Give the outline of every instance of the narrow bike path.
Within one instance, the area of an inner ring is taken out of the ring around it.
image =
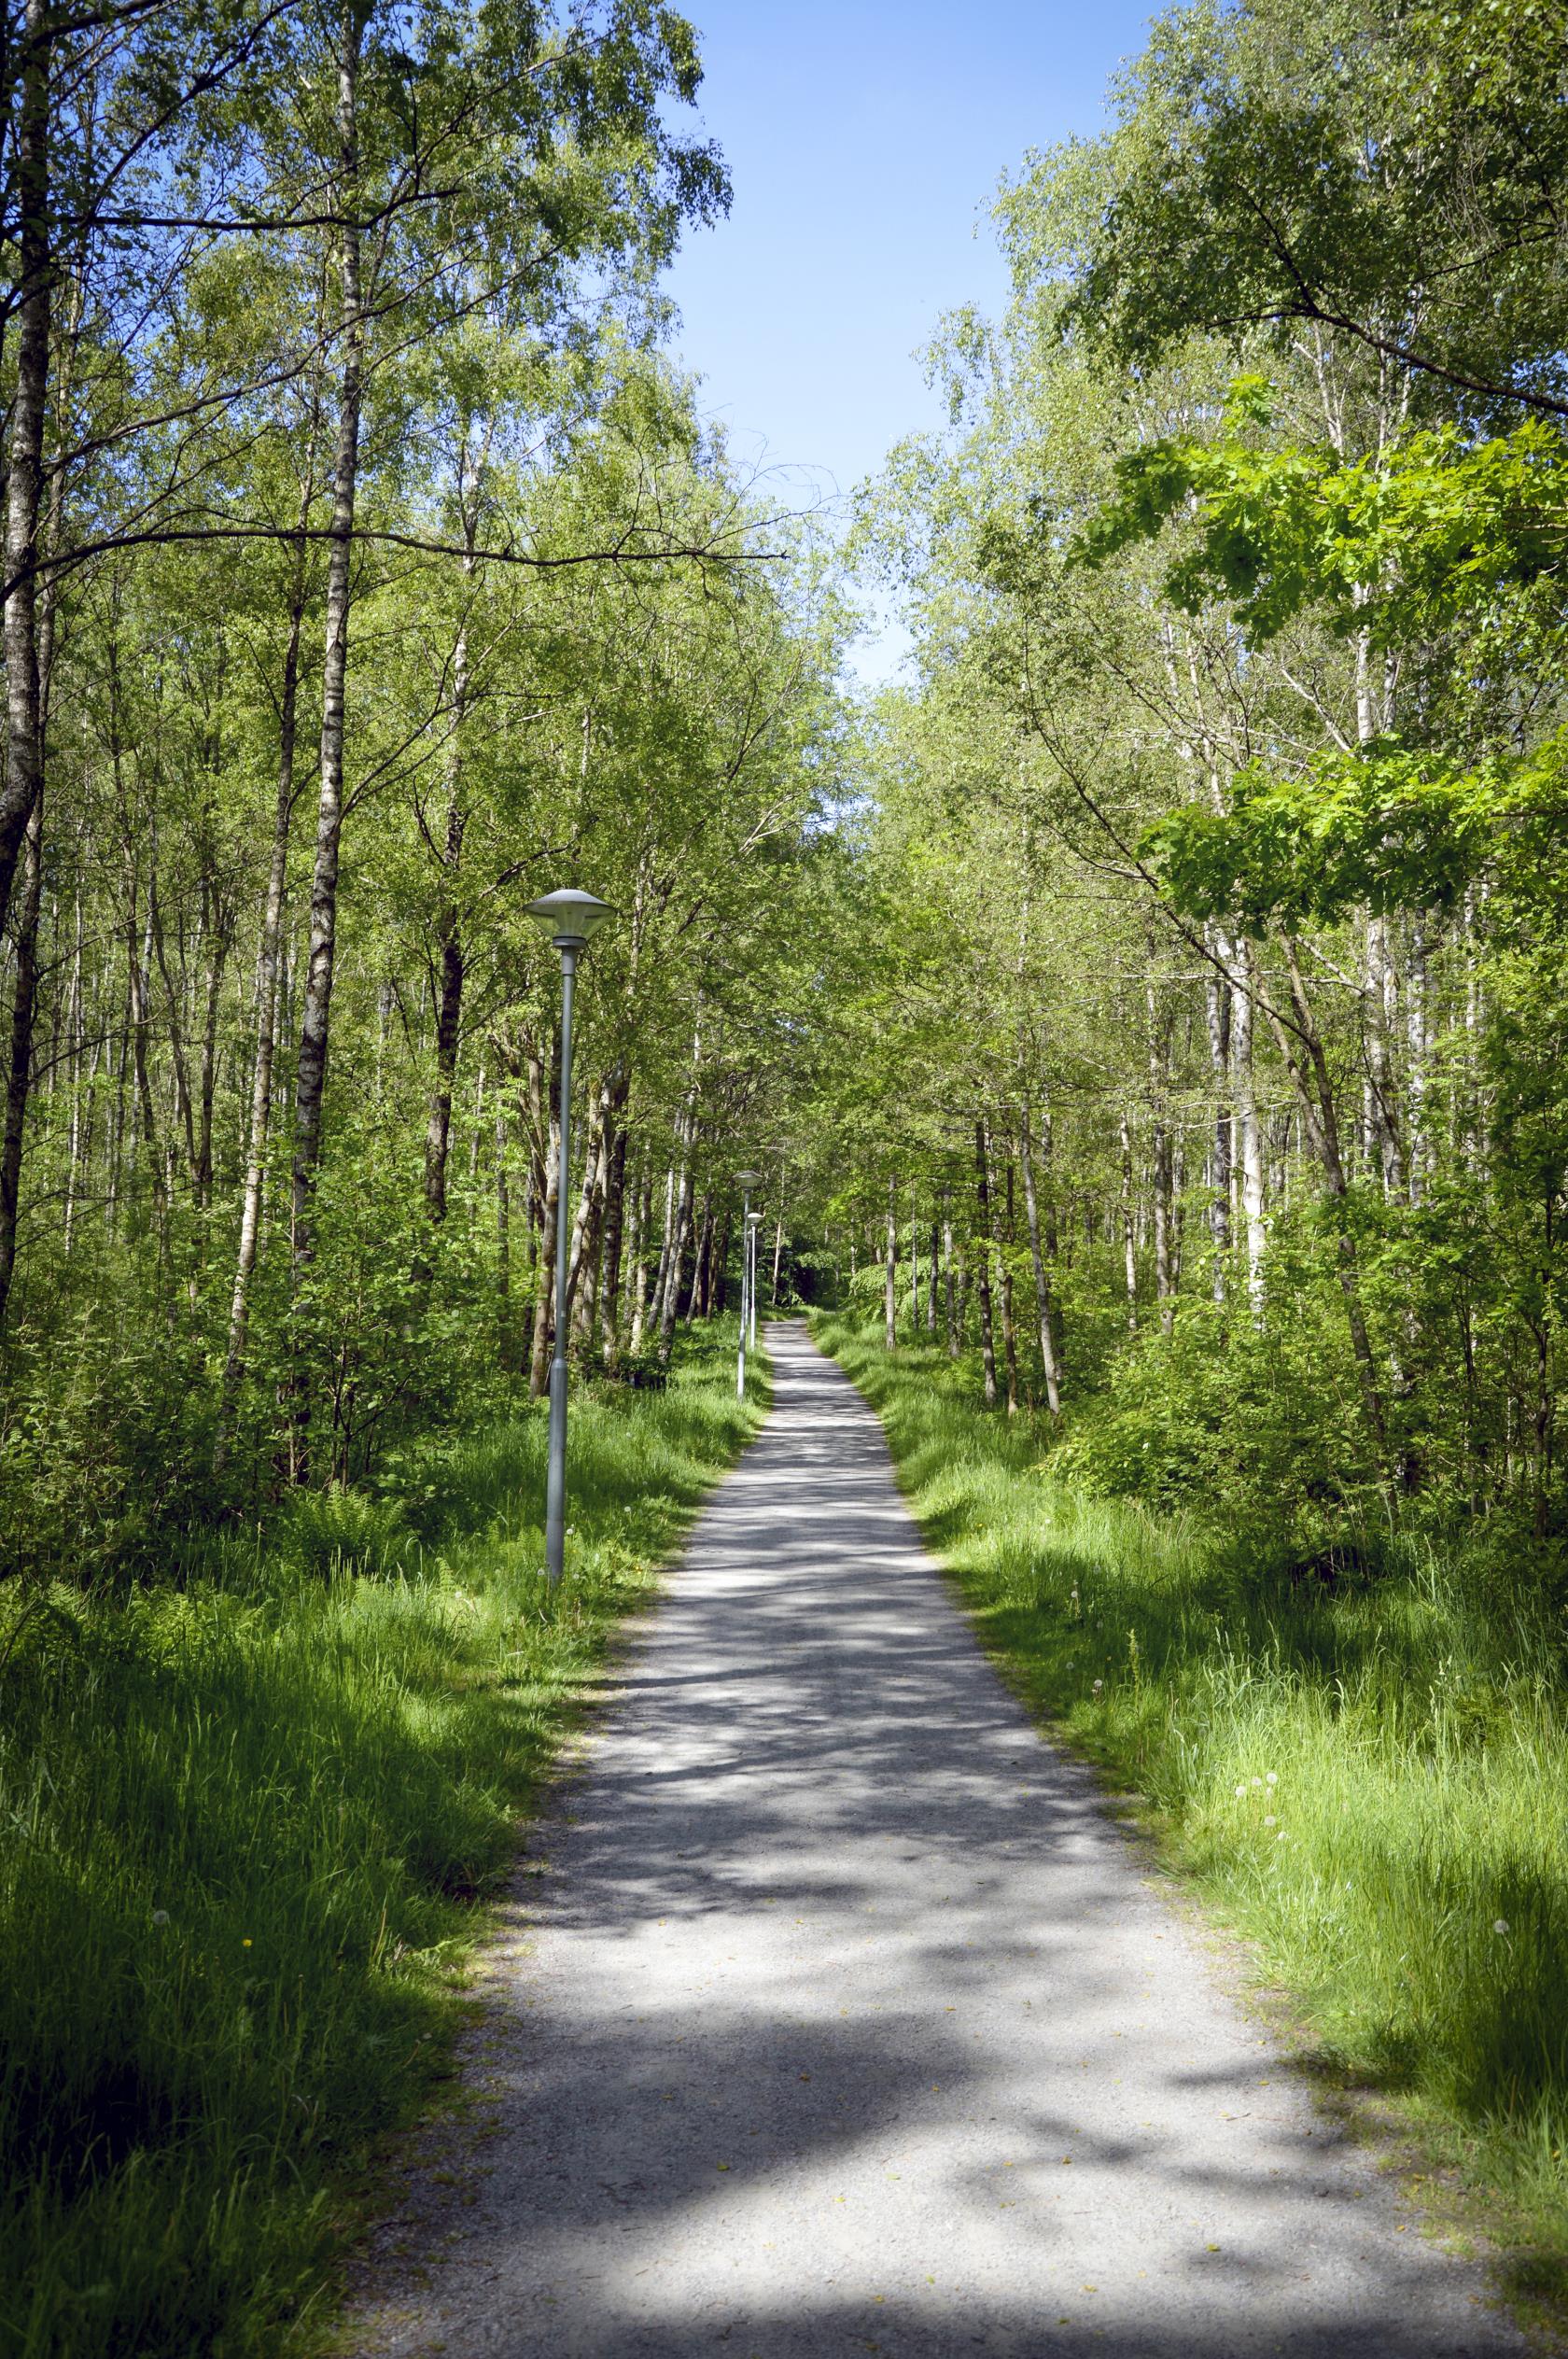
[[[800,1328],[770,1327],[777,1404],[763,1435],[714,1495],[661,1605],[637,1636],[584,1762],[536,1830],[488,1980],[489,2027],[476,2065],[497,2107],[476,2200],[414,2210],[400,2232],[417,2268],[392,2268],[357,2321],[363,2350],[389,2359],[442,2352],[518,2359],[826,2359],[871,2352],[894,2359],[1223,2359],[1278,2352],[1305,2359],[1501,2359],[1527,2345],[1487,2302],[1479,2271],[1430,2245],[1387,2180],[1337,2139],[1153,1886],[1081,1770],[1048,1748],[983,1656],[908,1517],[875,1417]]]

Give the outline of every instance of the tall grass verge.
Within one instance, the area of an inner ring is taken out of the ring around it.
[[[326,2324],[342,2191],[389,2127],[409,2116],[448,2064],[460,2012],[458,1967],[515,1846],[517,1822],[614,1622],[644,1599],[700,1497],[758,1422],[734,1400],[733,1365],[718,1337],[693,1348],[665,1393],[606,1393],[573,1404],[567,1574],[553,1598],[541,1573],[545,1419],[538,1409],[427,1460],[408,1502],[332,1495],[296,1505],[264,1539],[195,1541],[166,1584],[98,1597],[62,1584],[0,1602],[0,2347],[8,2359],[187,2359],[309,2351]]]
[[[1040,1436],[973,1403],[973,1375],[934,1350],[884,1348],[852,1323],[824,1318],[814,1328],[880,1414],[916,1515],[959,1580],[983,1638],[1028,1701],[1150,1806],[1168,1848],[1252,1940],[1332,2069],[1395,2097],[1425,2145],[1491,2201],[1485,2223],[1512,2246],[1513,2290],[1561,2310],[1568,2284],[1568,1713],[1559,1630],[1530,1599],[1509,1610],[1462,1561],[1427,1551],[1357,1583],[1289,1579],[1261,1542],[1127,1502],[1081,1495],[1044,1471]]]

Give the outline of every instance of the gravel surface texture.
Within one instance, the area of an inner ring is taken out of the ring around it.
[[[637,1632],[583,1757],[535,1829],[486,1977],[486,2026],[469,2063],[494,2115],[469,2177],[424,2149],[401,2215],[383,2236],[352,2332],[366,2359],[444,2352],[516,2359],[835,2359],[839,2356],[1201,2359],[1279,2352],[1321,2359],[1500,2359],[1530,2346],[1488,2300],[1480,2268],[1435,2247],[1389,2179],[1326,2122],[1107,1813],[1085,1773],[1050,1749],[987,1664],[909,1519],[874,1414],[797,1327],[770,1327],[777,1403],[764,1433],[712,1498],[661,1604]]]

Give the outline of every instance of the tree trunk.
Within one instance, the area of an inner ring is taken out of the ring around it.
[[[1349,1193],[1331,1079],[1323,1045],[1309,1001],[1295,940],[1286,938],[1294,1032],[1289,1031],[1269,1001],[1263,1002],[1278,1048],[1295,1087],[1309,1133],[1322,1164],[1330,1195],[1340,1214],[1337,1244],[1337,1267],[1364,1407],[1392,1515],[1394,1511],[1394,1495],[1387,1481],[1387,1423],[1362,1301],[1355,1241],[1342,1214]]]
[[[1151,1168],[1156,1294],[1162,1332],[1168,1337],[1172,1333],[1174,1290],[1171,1145],[1169,1122],[1169,1017],[1159,1005],[1153,973],[1145,973],[1145,1001],[1147,1023],[1147,1051],[1152,1109]]]
[[[698,1239],[687,1311],[687,1326],[693,1326],[698,1316],[707,1317],[711,1287],[711,1262],[715,1228],[715,1214],[712,1189],[704,1192]]]
[[[885,1343],[887,1351],[891,1352],[896,1345],[896,1286],[897,1234],[895,1182],[889,1177],[886,1230],[885,1276]]]
[[[43,746],[38,623],[37,557],[49,358],[53,268],[49,234],[51,183],[49,90],[54,37],[50,0],[25,0],[20,63],[20,109],[16,133],[15,213],[11,233],[17,239],[15,377],[6,484],[6,580],[3,620],[7,706],[7,762],[0,788],[0,928],[7,921],[18,863],[35,809],[42,810]]]
[[[497,1358],[503,1372],[510,1373],[512,1364],[509,1177],[507,1160],[508,1136],[506,1117],[501,1096],[497,1093],[495,1130],[497,1220]]]
[[[531,1397],[541,1397],[547,1386],[553,1321],[556,1253],[556,1221],[559,1182],[558,1123],[551,1114],[546,1166],[548,1176],[539,1199],[542,1214],[536,1273],[536,1288],[530,1355],[529,1388]]]
[[[427,1116],[425,1160],[425,1189],[428,1216],[437,1224],[445,1221],[451,1116],[460,1034],[462,999],[466,970],[457,892],[467,820],[463,769],[463,737],[468,697],[468,625],[466,612],[460,622],[454,649],[451,736],[449,739],[446,825],[442,851],[441,897],[435,928],[439,959],[436,981],[436,1076]],[[465,501],[465,583],[472,574],[477,516]]]
[[[1038,1329],[1048,1411],[1054,1425],[1060,1420],[1059,1369],[1053,1327],[1052,1305],[1044,1258],[1043,1254],[1029,1103],[1025,1100],[1020,1114],[1020,1154],[1037,1308]]]
[[[667,1367],[671,1355],[686,1241],[691,1223],[693,1177],[691,1153],[694,1132],[694,1100],[690,1096],[680,1123],[680,1174],[659,1312],[658,1355],[661,1365]]]
[[[1133,1190],[1133,1161],[1129,1120],[1124,1109],[1120,1121],[1120,1170],[1121,1188],[1120,1204],[1128,1331],[1137,1332],[1137,1276]]]
[[[1245,1233],[1249,1297],[1253,1318],[1261,1323],[1265,1302],[1264,1257],[1266,1245],[1264,1179],[1261,1132],[1256,1105],[1253,1063],[1255,963],[1250,941],[1239,944],[1241,988],[1234,994],[1232,1009],[1231,1065],[1239,1135],[1241,1205]]]
[[[620,1349],[620,1301],[624,1226],[628,1131],[623,1125],[617,1128],[607,1180],[600,1308],[600,1337],[606,1369],[612,1376],[618,1369]]]
[[[1210,1227],[1213,1253],[1212,1291],[1215,1303],[1223,1305],[1226,1295],[1226,1276],[1231,1241],[1231,1149],[1233,1116],[1230,1101],[1230,1063],[1232,1023],[1232,993],[1227,980],[1211,967],[1206,978],[1208,1040],[1214,1091],[1214,1108],[1211,1154]],[[1223,960],[1225,948],[1221,936],[1211,932],[1210,944]]]
[[[42,892],[42,776],[38,794],[23,838],[22,886],[16,906],[13,1002],[3,1138],[0,1142],[0,1328],[4,1326],[14,1279],[25,1120],[30,1081],[38,974],[37,942]]]
[[[214,1459],[214,1478],[221,1476],[231,1441],[233,1415],[244,1370],[247,1335],[249,1289],[257,1257],[265,1172],[276,1030],[278,968],[294,785],[300,645],[305,597],[305,547],[301,541],[297,554],[282,683],[274,825],[263,911],[256,991],[258,1034],[252,1082],[246,1163],[226,1359],[221,1386]]]
[[[637,1201],[637,1236],[633,1260],[630,1348],[635,1355],[640,1350],[645,1333],[649,1297],[648,1244],[652,1224],[653,1183],[651,1175],[643,1178]]]
[[[360,282],[357,93],[359,58],[367,16],[354,0],[346,0],[340,18],[337,111],[341,184],[338,219],[343,365],[340,382],[329,547],[327,573],[318,811],[311,898],[309,958],[296,1064],[292,1187],[293,1250],[296,1287],[314,1256],[315,1184],[320,1159],[335,948],[339,866],[343,795],[344,712],[365,335]],[[297,1481],[306,1478],[311,1402],[308,1375],[302,1360],[297,1364],[294,1385],[292,1471]]]
[[[1007,1166],[1004,1232],[999,1252],[1000,1289],[1007,1413],[1015,1416],[1019,1406],[1019,1383],[1011,1252],[1015,1241],[1014,1171],[1010,1158]],[[992,1144],[987,1130],[987,1158]]]
[[[994,1407],[997,1397],[997,1388],[989,1270],[992,1242],[989,1178],[984,1121],[977,1119],[974,1127],[978,1214],[976,1242],[978,1291],[984,1377],[984,1397],[987,1407]]]
[[[960,1355],[961,1343],[954,1258],[954,1245],[951,1217],[951,1195],[949,1187],[945,1185],[942,1191],[942,1227],[944,1285],[948,1355],[955,1360]]]

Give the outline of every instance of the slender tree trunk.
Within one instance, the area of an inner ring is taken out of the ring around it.
[[[941,1243],[941,1229],[939,1221],[933,1218],[931,1226],[928,1260],[928,1283],[925,1324],[928,1334],[934,1336],[937,1328],[938,1313],[937,1309]]]
[[[245,1360],[249,1291],[258,1253],[271,1108],[278,998],[278,972],[294,784],[300,646],[305,598],[305,550],[302,541],[297,552],[282,683],[274,821],[259,950],[256,998],[258,1025],[240,1228],[214,1457],[214,1477],[221,1476],[232,1437],[232,1423]]]
[[[641,1348],[645,1333],[649,1299],[648,1250],[653,1214],[653,1184],[651,1174],[643,1179],[638,1201],[637,1232],[633,1259],[631,1347],[634,1356]]]
[[[885,1278],[885,1343],[887,1351],[891,1352],[896,1345],[896,1290],[897,1232],[895,1182],[889,1177],[886,1228]]]
[[[38,544],[50,344],[53,268],[49,227],[51,197],[50,97],[54,10],[48,0],[25,0],[19,66],[20,96],[15,164],[15,368],[6,484],[4,638],[7,708],[7,762],[0,784],[0,928],[7,921],[18,862],[34,811],[42,807],[43,738],[38,631]]]
[[[1121,1188],[1120,1206],[1128,1331],[1137,1332],[1137,1285],[1136,1239],[1133,1195],[1133,1162],[1130,1127],[1127,1116],[1124,1109],[1120,1121],[1120,1170]]]
[[[687,1325],[693,1326],[699,1315],[705,1318],[708,1315],[711,1290],[711,1263],[715,1229],[715,1211],[712,1189],[704,1192],[697,1246],[688,1307]]]
[[[1264,1259],[1266,1244],[1264,1175],[1261,1132],[1256,1105],[1253,1060],[1255,967],[1250,942],[1239,945],[1241,988],[1232,998],[1231,1067],[1239,1134],[1242,1214],[1245,1232],[1249,1299],[1254,1320],[1262,1320],[1265,1299]]]
[[[1020,1157],[1036,1298],[1038,1330],[1048,1409],[1053,1424],[1058,1422],[1061,1412],[1058,1362],[1053,1328],[1053,1309],[1044,1258],[1043,1253],[1030,1126],[1030,1111],[1026,1099],[1020,1116]]]
[[[335,959],[338,885],[343,800],[344,715],[365,337],[360,279],[359,183],[357,102],[359,60],[367,15],[353,0],[344,0],[340,18],[337,102],[339,157],[338,252],[341,279],[340,331],[342,354],[329,547],[327,571],[318,809],[310,912],[310,949],[295,1074],[292,1241],[297,1287],[314,1256],[315,1184],[320,1161],[331,995]],[[307,1477],[311,1388],[302,1357],[295,1369],[291,1468],[297,1481]]]
[[[1007,1166],[1004,1235],[999,1256],[1001,1302],[1007,1414],[1016,1415],[1019,1405],[1019,1384],[1011,1253],[1015,1242],[1014,1173],[1010,1158]],[[987,1155],[991,1144],[987,1134]]]
[[[82,977],[84,917],[79,883],[74,898],[75,935],[69,1018],[70,1045],[71,1111],[69,1119],[67,1176],[63,1228],[63,1248],[65,1258],[70,1258],[79,1180],[86,1159],[85,1130],[90,1131],[93,1085],[89,1080],[87,1112],[85,1125],[81,1094],[81,1068],[83,1043],[83,990]],[[95,1042],[92,1071],[95,1074],[98,1050]]]
[[[947,1348],[950,1358],[958,1359],[961,1349],[961,1337],[955,1271],[950,1187],[945,1184],[942,1192],[942,1220],[943,1263]]]
[[[1211,1068],[1213,1078],[1214,1102],[1211,1177],[1210,1231],[1213,1253],[1212,1289],[1215,1303],[1224,1304],[1226,1293],[1226,1276],[1231,1242],[1231,1146],[1233,1121],[1230,1084],[1230,1062],[1232,1022],[1232,995],[1227,980],[1211,967],[1207,978],[1207,1018]],[[1210,937],[1217,956],[1224,957],[1225,948],[1217,934]]]
[[[541,1397],[547,1386],[553,1321],[556,1249],[556,1213],[559,1183],[558,1122],[551,1114],[546,1164],[548,1176],[539,1199],[542,1214],[536,1274],[536,1288],[530,1355],[529,1388],[531,1397]]]
[[[661,1322],[671,1258],[674,1252],[678,1197],[677,1165],[673,1162],[666,1169],[663,1226],[659,1258],[654,1272],[650,1298],[650,1308],[656,1333]]]
[[[1147,1048],[1152,1110],[1151,1166],[1156,1297],[1162,1331],[1168,1337],[1172,1333],[1174,1294],[1171,1144],[1169,1122],[1169,1019],[1158,1004],[1154,976],[1151,971],[1145,975]]]
[[[726,1201],[718,1242],[714,1296],[715,1312],[721,1316],[727,1309],[730,1243],[734,1214],[733,1204]]]
[[[989,1270],[992,1242],[989,1178],[984,1121],[977,1118],[974,1128],[978,1216],[975,1243],[984,1380],[984,1397],[987,1407],[994,1407],[997,1399],[997,1386]]]
[[[24,834],[21,890],[15,906],[14,983],[4,1130],[0,1142],[0,1328],[4,1326],[14,1281],[25,1119],[30,1080],[38,973],[37,948],[43,873],[41,774],[38,797]]]
[[[460,1034],[462,1000],[466,971],[457,889],[467,822],[463,762],[469,677],[468,619],[464,612],[454,647],[451,731],[448,751],[447,810],[442,856],[441,898],[436,922],[437,962],[436,1074],[427,1118],[425,1160],[425,1192],[429,1217],[438,1224],[445,1220],[451,1116]],[[473,572],[477,514],[464,499],[465,591]]]
[[[618,1369],[620,1351],[620,1303],[624,1228],[628,1132],[623,1124],[617,1129],[607,1181],[600,1309],[600,1333],[605,1367],[612,1376]]]
[[[497,1325],[498,1363],[504,1373],[511,1371],[513,1358],[511,1328],[510,1210],[507,1121],[501,1096],[497,1091],[495,1130],[497,1227]]]
[[[1294,1032],[1288,1030],[1269,1002],[1263,1003],[1278,1048],[1295,1087],[1308,1130],[1323,1168],[1329,1193],[1339,1215],[1337,1243],[1337,1267],[1365,1415],[1392,1514],[1395,1511],[1393,1490],[1387,1488],[1387,1422],[1361,1295],[1357,1248],[1343,1212],[1349,1194],[1332,1083],[1320,1034],[1312,1014],[1295,941],[1286,939]]]
[[[214,1175],[213,1154],[213,1124],[218,1058],[217,1040],[223,980],[232,942],[232,924],[215,892],[206,936],[210,948],[204,984],[198,1085],[196,1154],[194,1175],[197,1201],[204,1209],[211,1201]]]

